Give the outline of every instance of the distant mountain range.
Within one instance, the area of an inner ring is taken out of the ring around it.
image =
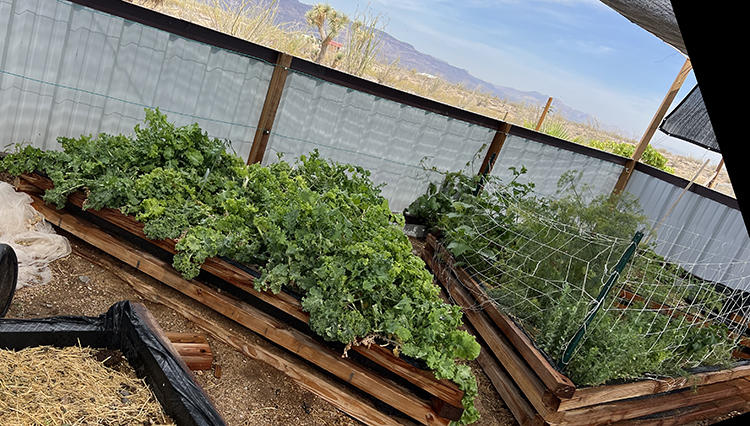
[[[415,69],[419,72],[441,77],[453,84],[464,83],[473,88],[480,87],[501,99],[519,103],[524,102],[532,104],[536,103],[544,105],[550,96],[534,91],[528,92],[515,89],[510,87],[498,86],[475,77],[466,70],[452,65],[445,61],[427,54],[420,52],[410,44],[399,40],[387,33],[384,33],[381,54],[386,60],[394,60],[401,57],[399,65],[406,69]],[[313,7],[295,0],[278,0],[279,11],[276,17],[276,24],[286,25],[290,24],[297,25],[301,28],[309,28],[303,15]],[[555,101],[555,111],[565,118],[572,121],[587,124],[591,122],[592,117],[588,114],[569,107],[560,101]],[[311,33],[317,34],[317,30],[313,32],[311,28]]]

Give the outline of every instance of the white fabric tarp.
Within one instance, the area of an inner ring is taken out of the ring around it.
[[[51,280],[51,273],[49,265],[52,261],[65,257],[71,253],[71,248],[67,239],[55,233],[51,225],[45,221],[43,216],[32,207],[32,198],[27,194],[18,192],[9,184],[5,182],[0,182],[0,236],[0,243],[6,244],[12,247],[18,259],[18,274],[17,289],[29,285],[45,284]]]

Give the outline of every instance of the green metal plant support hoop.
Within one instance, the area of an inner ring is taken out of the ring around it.
[[[559,369],[563,370],[569,363],[573,353],[579,344],[584,335],[588,327],[595,317],[609,292],[624,269],[627,263],[635,252],[644,234],[638,230],[632,239],[630,244],[619,260],[612,273],[598,295],[594,305],[585,318],[582,324],[574,336],[564,349],[562,356],[558,364]]]

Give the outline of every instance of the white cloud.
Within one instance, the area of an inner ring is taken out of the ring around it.
[[[585,40],[572,40],[560,39],[555,43],[559,46],[582,53],[592,55],[606,55],[615,52],[615,49],[608,46]]]

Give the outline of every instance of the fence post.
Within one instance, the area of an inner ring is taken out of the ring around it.
[[[621,193],[624,189],[628,182],[636,163],[638,162],[648,146],[659,125],[665,116],[668,109],[688,75],[692,67],[690,59],[687,58],[671,86],[669,91],[663,100],[659,108],[652,119],[650,124],[637,146],[631,158],[626,164],[618,180],[612,193],[614,195]]]
[[[280,52],[269,84],[267,93],[250,153],[248,157],[247,164],[259,163],[262,161],[274,122],[277,110],[279,105],[292,57],[286,53]]]
[[[490,173],[503,146],[511,128],[511,124],[502,121],[495,134],[483,161],[478,173],[480,180],[474,193],[474,196],[478,195],[479,191],[483,188],[485,177]]]
[[[489,174],[493,167],[496,159],[499,154],[499,152],[504,144],[512,125],[506,122],[502,122],[495,134],[486,155],[480,168],[478,174],[483,175]]]
[[[553,98],[551,97],[550,96],[545,106],[536,126],[535,131],[539,131],[541,127],[550,108]]]

